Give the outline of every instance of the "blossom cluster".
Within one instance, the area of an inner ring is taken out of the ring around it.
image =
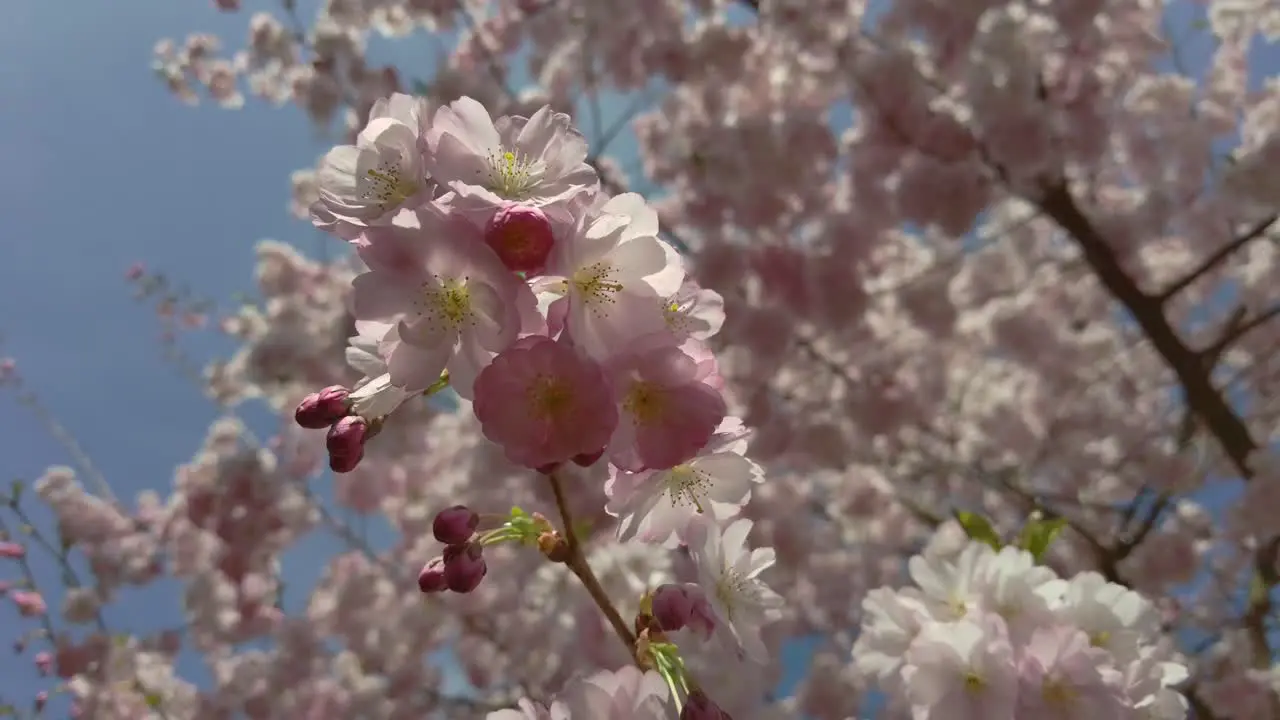
[[[729,662],[764,662],[769,658],[760,634],[782,602],[758,577],[775,563],[773,549],[747,547],[752,521],[737,517],[764,472],[746,456],[747,432],[741,420],[730,415],[715,354],[707,343],[724,322],[723,299],[692,280],[678,251],[659,236],[658,214],[638,194],[604,194],[584,137],[548,105],[529,116],[492,117],[481,102],[465,97],[433,110],[424,99],[396,94],[375,104],[355,143],[328,152],[318,175],[318,200],[309,208],[314,225],[348,241],[367,269],[353,278],[350,305],[357,333],[347,348],[347,361],[365,377],[352,388],[334,385],[306,397],[294,412],[298,426],[327,430],[330,468],[341,474],[356,470],[369,443],[407,402],[449,388],[470,404],[484,434],[513,463],[550,478],[559,493],[575,491],[570,469],[607,465],[606,512],[619,519],[617,539],[688,550],[697,567],[698,582],[665,585],[646,596],[635,622],[638,638],[619,633],[648,675],[593,686],[612,688],[609,708],[653,707],[659,718],[672,704],[690,718],[721,712],[681,660],[675,634],[722,652]],[[573,527],[557,531],[546,518],[516,509],[496,527],[480,529],[481,515],[463,505],[437,513],[432,529],[446,552],[425,564],[418,580],[422,592],[474,592],[488,571],[482,547],[509,541],[527,542],[580,573]],[[604,702],[594,690],[589,701],[565,700],[578,717],[600,717]],[[661,698],[638,689],[660,688]]]
[[[1064,580],[1024,549],[1008,546],[999,549],[972,539],[954,559],[925,554],[910,559],[909,573],[916,586],[895,590],[880,587],[863,599],[864,621],[852,655],[859,671],[876,679],[895,705],[907,709],[919,720],[1004,720],[1046,718],[1069,720],[1180,720],[1188,715],[1188,700],[1174,688],[1189,677],[1188,667],[1161,632],[1159,610],[1145,597],[1090,570]]]

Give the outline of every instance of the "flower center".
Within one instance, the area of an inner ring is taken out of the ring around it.
[[[662,310],[665,322],[668,329],[677,333],[681,333],[685,331],[689,325],[688,310],[690,309],[689,305],[683,305],[672,297],[662,303]]]
[[[424,319],[436,326],[455,330],[466,324],[474,324],[475,320],[469,291],[466,285],[466,278],[445,280],[441,281],[439,285],[428,283],[423,285],[422,296],[415,305]]]
[[[405,177],[399,165],[389,160],[382,160],[377,167],[366,170],[362,199],[376,202],[385,208],[399,205],[419,191],[418,185],[410,179]]]
[[[489,174],[487,188],[497,194],[507,199],[517,200],[526,198],[536,185],[542,174],[544,164],[508,150],[500,153],[491,152],[488,158]]]
[[[1069,705],[1074,701],[1075,692],[1073,688],[1059,680],[1053,680],[1044,684],[1042,691],[1042,695],[1047,703],[1061,705]]]
[[[568,384],[561,378],[540,374],[533,380],[527,391],[527,397],[532,414],[539,420],[553,420],[562,417],[569,408],[572,398],[572,391]]]
[[[615,295],[624,289],[622,284],[611,280],[616,272],[610,264],[602,262],[577,270],[566,284],[573,288],[588,306],[598,306],[604,304],[611,304],[616,302]]]
[[[1106,631],[1100,631],[1090,637],[1091,646],[1105,648],[1110,640],[1110,633]]]
[[[984,680],[980,675],[973,671],[968,671],[964,677],[964,684],[966,689],[971,692],[978,692],[982,690],[986,684]]]
[[[666,393],[662,387],[652,383],[641,381],[633,383],[624,400],[623,405],[624,410],[630,414],[638,425],[649,425],[661,419],[665,413],[667,402]]]
[[[674,467],[668,472],[666,483],[667,492],[673,507],[683,505],[692,505],[699,515],[705,512],[701,500],[701,496],[705,496],[712,484],[710,474],[685,464]]]
[[[715,591],[716,597],[725,611],[726,619],[732,622],[739,596],[744,592],[746,581],[742,576],[732,569],[724,568],[721,573],[716,583]]]

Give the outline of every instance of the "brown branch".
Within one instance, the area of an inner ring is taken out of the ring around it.
[[[1247,232],[1220,248],[1203,261],[1199,266],[1154,296],[1158,303],[1166,303],[1177,294],[1219,265],[1245,245],[1260,237],[1277,222],[1280,216],[1273,215],[1257,224]]]
[[[1259,447],[1246,425],[1212,384],[1201,360],[1201,354],[1190,348],[1181,340],[1164,314],[1159,298],[1143,292],[1120,265],[1114,252],[1090,220],[1083,214],[1065,184],[1058,183],[1046,188],[1038,203],[1043,212],[1058,223],[1078,244],[1086,261],[1108,292],[1130,313],[1154,348],[1175,374],[1184,391],[1186,404],[1214,436],[1241,475],[1247,479],[1253,475],[1248,463],[1250,455]]]
[[[573,517],[568,507],[561,479],[555,472],[546,474],[552,488],[568,548],[568,557],[565,561],[566,565],[583,584],[595,603],[608,620],[619,638],[627,648],[629,653],[634,656],[636,644],[636,637],[624,621],[591,569],[583,551],[574,527]]]

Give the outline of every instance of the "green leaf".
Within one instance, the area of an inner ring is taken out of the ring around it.
[[[8,499],[10,505],[15,507],[19,504],[22,493],[26,487],[21,479],[15,479],[11,481],[10,494]]]
[[[1064,518],[1057,518],[1030,519],[1022,530],[1017,545],[1031,554],[1037,562],[1041,560],[1053,542],[1066,526],[1067,522]]]
[[[1003,543],[1000,537],[987,519],[978,514],[965,511],[955,511],[954,515],[970,539],[984,543],[996,550],[1002,549]]]
[[[510,512],[510,516],[512,519],[525,517],[528,515],[521,508],[517,506],[513,506]]]

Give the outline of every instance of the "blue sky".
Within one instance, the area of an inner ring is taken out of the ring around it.
[[[128,4],[80,3],[72,10],[59,3],[21,0],[8,4],[0,37],[0,153],[10,170],[0,175],[0,209],[5,220],[5,262],[0,263],[0,356],[15,355],[27,380],[86,450],[123,499],[146,489],[168,489],[174,468],[191,457],[217,410],[162,359],[156,342],[157,326],[149,311],[132,300],[122,272],[138,259],[188,284],[199,295],[225,300],[237,292],[252,292],[252,247],[262,237],[291,241],[310,251],[329,241],[287,215],[289,172],[310,165],[330,145],[311,131],[300,111],[251,101],[236,113],[207,106],[194,110],[177,102],[149,70],[153,44],[162,37],[183,38],[192,31],[211,31],[235,46],[244,38],[249,11],[275,9],[274,3],[246,0],[246,12],[227,16],[203,0],[134,0]],[[0,397],[0,483],[15,478],[36,479],[47,465],[69,462],[65,452],[6,394]],[[179,603],[171,585],[128,596],[109,611],[112,625],[123,630],[142,630],[179,623]],[[432,63],[431,45],[418,39],[374,48],[373,55],[427,77]],[[24,659],[0,652],[0,697],[24,702],[33,675]],[[324,557],[338,546],[319,538],[291,557],[291,586],[310,585]],[[1184,62],[1202,68],[1210,47],[1201,31],[1184,46]],[[187,347],[197,358],[227,353],[230,345],[204,335]],[[1192,4],[1175,3],[1170,10],[1174,27],[1189,27]],[[1280,69],[1276,52],[1259,51],[1260,69]],[[15,627],[9,605],[0,603],[0,627]]]

